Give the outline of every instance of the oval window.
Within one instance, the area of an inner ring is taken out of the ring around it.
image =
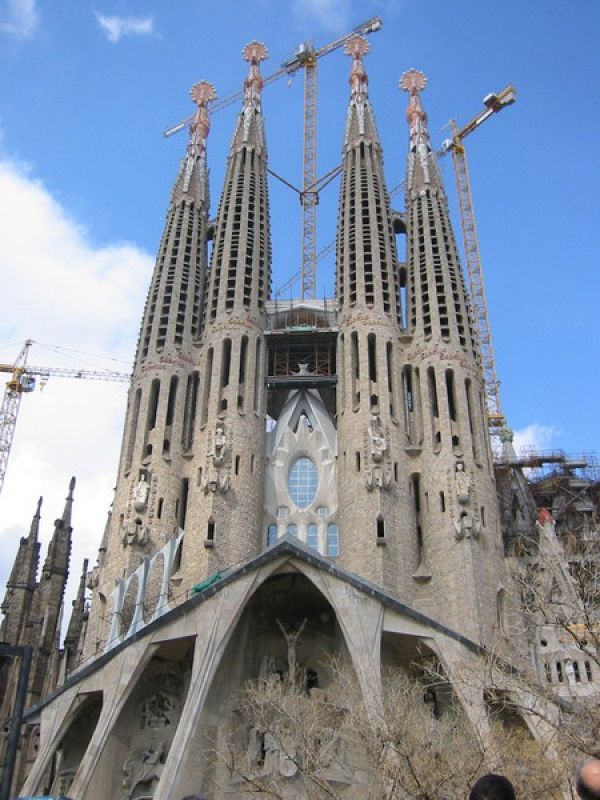
[[[308,507],[313,501],[317,492],[318,482],[318,475],[316,467],[312,460],[307,457],[300,457],[293,464],[289,472],[288,481],[288,491],[290,496],[297,507],[302,508]]]

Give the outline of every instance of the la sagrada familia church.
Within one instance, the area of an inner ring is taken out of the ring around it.
[[[456,665],[502,639],[556,682],[573,678],[573,658],[555,641],[540,647],[510,629],[520,601],[511,577],[520,539],[542,529],[558,543],[560,511],[555,495],[538,500],[519,466],[493,462],[482,365],[443,184],[430,141],[422,98],[426,77],[415,69],[404,73],[400,83],[407,96],[408,150],[404,214],[391,209],[363,58],[365,41],[357,37],[346,44],[351,60],[349,104],[343,133],[334,299],[281,302],[270,299],[271,258],[266,135],[261,101],[263,45],[254,41],[243,51],[249,66],[216,217],[210,214],[207,156],[211,84],[199,82],[191,92],[197,107],[186,152],[175,181],[142,321],[129,396],[115,496],[94,568],[84,571],[63,647],[58,646],[62,598],[69,566],[74,480],[38,577],[40,507],[19,547],[4,599],[3,641],[34,648],[14,790],[21,795],[63,794],[82,800],[179,800],[188,794],[235,798],[244,790],[213,751],[234,725],[239,691],[249,680],[296,679],[328,692],[331,656],[350,665],[363,694],[379,690],[385,667],[401,668],[434,657],[450,677]],[[256,771],[280,770],[293,798],[303,796],[293,769],[254,728],[234,743],[241,753],[256,752]],[[344,797],[362,797],[351,758],[330,775]],[[18,671],[16,664],[3,666],[5,732],[12,715]],[[396,236],[406,235],[406,264],[399,264]],[[595,520],[598,499],[593,498],[578,519]],[[582,686],[597,678],[582,663],[577,672]],[[551,507],[538,521],[539,506]]]

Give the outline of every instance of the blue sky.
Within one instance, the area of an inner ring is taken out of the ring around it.
[[[101,364],[128,371],[173,177],[186,143],[185,132],[165,141],[162,131],[193,111],[187,91],[198,79],[212,80],[221,98],[239,90],[245,71],[241,48],[255,37],[265,42],[271,54],[263,69],[269,75],[308,37],[319,47],[376,13],[383,18],[383,30],[371,36],[366,65],[384,151],[389,188],[403,180],[407,142],[404,95],[397,88],[401,72],[415,66],[428,74],[429,84],[423,96],[434,145],[448,136],[443,126],[453,116],[462,124],[480,109],[483,96],[513,81],[519,101],[484,125],[467,144],[495,350],[505,413],[522,442],[575,452],[600,449],[597,307],[600,292],[598,204],[599,160],[597,155],[600,4],[597,0],[504,0],[290,0],[170,0],[60,0],[0,0],[0,362],[12,362],[24,338],[81,351],[76,353],[35,346],[30,363],[85,367]],[[55,380],[24,400],[0,506],[1,580],[12,561],[17,536],[28,523],[38,494],[45,494],[44,539],[60,510],[71,473],[77,475],[74,573],[85,552],[94,559],[116,472],[125,395],[124,386]],[[263,95],[271,168],[297,185],[301,179],[302,75],[269,86]],[[340,50],[319,61],[319,174],[339,163],[348,90],[349,59]],[[271,185],[274,287],[281,284],[299,268],[300,218],[297,197],[275,181]],[[217,206],[237,106],[215,113],[209,143],[213,208]],[[323,192],[319,209],[319,247],[335,238],[336,182]],[[332,258],[318,272],[318,294],[333,292]],[[454,208],[453,172],[449,159],[442,167]]]

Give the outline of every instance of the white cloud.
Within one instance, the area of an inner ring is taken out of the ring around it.
[[[554,438],[559,434],[559,430],[554,427],[543,425],[537,423],[533,423],[520,430],[514,431],[513,447],[517,455],[524,454],[528,451],[542,451],[552,448]]]
[[[153,17],[128,17],[110,16],[95,12],[96,18],[103,32],[110,42],[116,43],[124,36],[128,36],[153,35],[154,31]]]
[[[36,0],[5,0],[3,7],[0,5],[0,32],[22,40],[33,38],[38,28],[40,19],[38,11],[36,7]]]
[[[341,31],[350,28],[352,24],[352,5],[351,0],[294,0],[293,11],[300,23],[311,23],[315,22],[327,29],[333,31]]]
[[[101,361],[72,352],[70,361],[34,344],[28,362],[33,365],[90,368],[105,366],[127,373],[130,368],[144,296],[152,269],[151,256],[130,244],[93,245],[84,227],[75,221],[40,182],[34,179],[24,166],[5,160],[0,163],[0,363],[13,363],[20,345],[26,338],[72,347],[88,353],[102,353],[116,360]],[[0,593],[12,564],[20,536],[27,531],[39,494],[45,497],[42,513],[42,559],[56,519],[61,514],[71,474],[77,476],[74,508],[70,598],[75,589],[83,558],[87,555],[94,563],[114,485],[125,409],[127,384],[51,378],[45,388],[23,396],[0,504]],[[65,604],[67,620],[71,605]]]

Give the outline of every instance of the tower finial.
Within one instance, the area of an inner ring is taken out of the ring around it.
[[[190,95],[192,99],[198,107],[191,125],[190,126],[190,141],[188,147],[188,152],[192,155],[200,155],[206,150],[206,141],[211,128],[208,108],[208,104],[216,98],[216,92],[213,84],[205,81],[200,81],[193,86],[190,91]]]
[[[345,45],[344,52],[348,55],[352,57],[353,61],[349,82],[351,87],[351,93],[353,98],[358,99],[362,99],[367,96],[368,76],[364,67],[363,58],[369,51],[370,47],[368,42],[364,37],[356,35],[350,38]]]
[[[250,65],[248,75],[244,82],[244,106],[259,106],[264,82],[260,72],[260,63],[268,58],[268,52],[266,46],[262,43],[255,40],[245,46],[242,52],[244,58]]]
[[[427,127],[427,116],[423,108],[420,97],[420,92],[424,90],[427,84],[427,76],[422,72],[413,68],[402,74],[399,85],[402,90],[410,94],[410,99],[408,108],[406,113],[406,117],[409,124],[411,143],[411,148],[415,148],[417,144],[422,143],[429,145],[429,135]]]

